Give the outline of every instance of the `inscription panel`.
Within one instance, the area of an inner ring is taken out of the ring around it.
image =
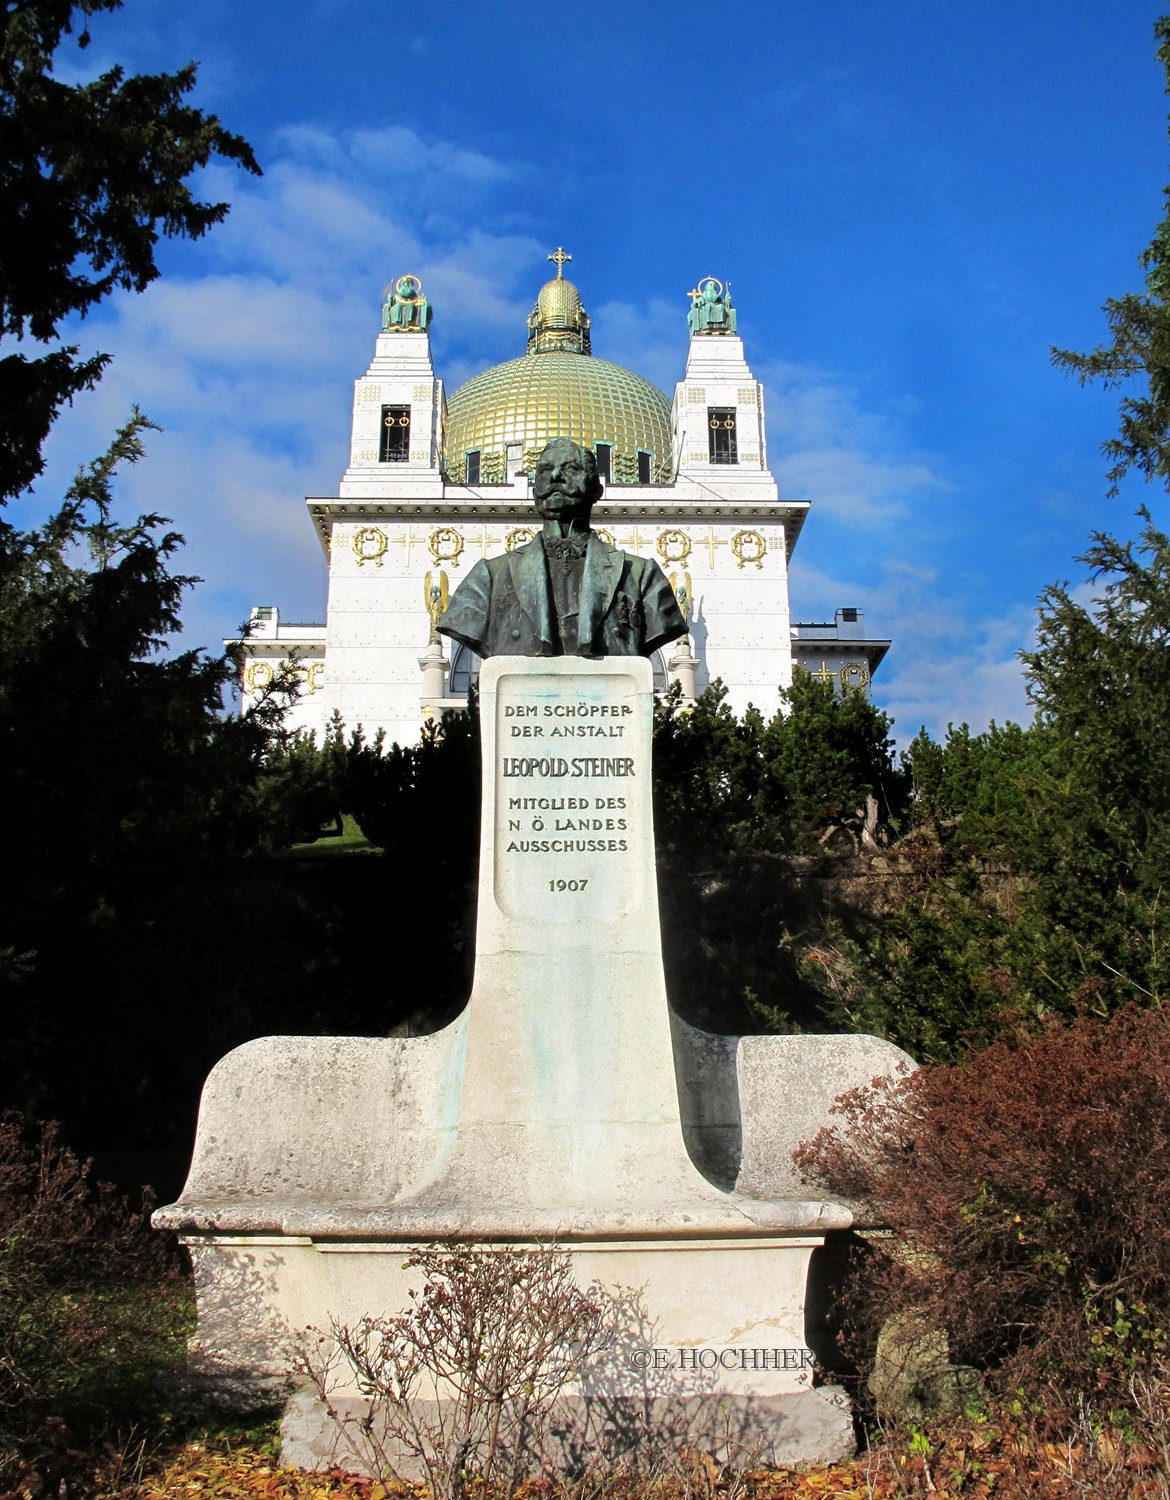
[[[494,886],[497,903],[509,916],[554,923],[613,920],[633,910],[643,898],[642,820],[649,815],[649,766],[637,717],[643,705],[631,676],[564,676],[527,674],[501,677],[497,700],[495,785],[496,805]]]

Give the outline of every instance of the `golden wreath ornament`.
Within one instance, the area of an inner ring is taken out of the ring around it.
[[[368,562],[372,562],[380,568],[388,547],[387,535],[378,527],[361,527],[356,530],[353,537],[352,545],[359,567]]]
[[[318,661],[306,664],[304,668],[304,679],[307,691],[310,695],[323,690],[322,677],[325,663]]]
[[[520,527],[506,533],[505,542],[506,551],[510,553],[533,541],[535,537],[534,531],[528,528]]]
[[[668,529],[660,533],[657,542],[657,550],[664,564],[687,564],[692,548],[691,540],[682,530]]]
[[[767,549],[767,544],[763,536],[756,530],[742,530],[734,534],[731,543],[732,551],[737,560],[738,567],[742,569],[747,564],[752,564],[758,569],[762,567],[762,561]]]
[[[607,545],[614,548],[616,545],[613,534],[605,528],[598,527],[594,527],[593,530],[598,537]]]
[[[250,663],[244,673],[244,687],[251,692],[260,692],[271,684],[274,674],[272,665],[265,661],[258,660]]]
[[[458,567],[460,557],[465,545],[462,535],[452,527],[440,527],[431,533],[428,542],[429,549],[435,564],[449,563],[453,567]]]

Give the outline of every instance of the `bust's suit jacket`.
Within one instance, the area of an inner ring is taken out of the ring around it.
[[[546,557],[540,535],[530,543],[500,557],[478,561],[455,592],[437,630],[468,645],[482,657],[497,655],[551,656],[561,653],[554,617]],[[593,658],[614,655],[647,655],[685,633],[686,628],[673,592],[657,563],[612,548],[590,531],[580,589],[579,638],[578,655]]]

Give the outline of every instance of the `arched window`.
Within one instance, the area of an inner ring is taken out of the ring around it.
[[[471,686],[477,682],[481,665],[481,660],[477,653],[465,644],[452,642],[452,654],[448,682],[448,697],[466,699]]]

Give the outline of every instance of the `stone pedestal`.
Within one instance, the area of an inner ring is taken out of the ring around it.
[[[691,650],[689,637],[685,636],[676,644],[677,649],[667,664],[667,671],[672,681],[677,681],[681,686],[683,702],[693,704],[696,697],[696,676],[700,663]]]
[[[410,1216],[424,1232],[437,1228],[490,1235],[673,1233],[682,1215],[693,1227],[741,1224],[745,1216],[699,1175],[684,1149],[661,957],[652,821],[650,765],[651,689],[649,664],[637,658],[611,658],[583,665],[574,659],[495,658],[485,663],[479,678],[484,774],[476,964],[458,1128],[451,1156],[434,1182],[413,1200],[398,1203],[394,1217]]]
[[[793,1175],[790,1150],[822,1124],[837,1093],[909,1062],[896,1049],[868,1038],[711,1038],[670,1020],[662,973],[651,805],[651,671],[647,661],[492,658],[480,673],[483,800],[476,973],[468,1010],[441,1034],[421,1039],[267,1039],[238,1050],[216,1068],[205,1089],[192,1172],[181,1202],[159,1212],[156,1223],[183,1231],[196,1262],[201,1316],[195,1351],[206,1366],[257,1378],[279,1371],[299,1328],[405,1309],[411,1288],[402,1263],[411,1248],[445,1239],[494,1246],[554,1241],[572,1256],[580,1284],[600,1283],[627,1317],[615,1354],[583,1374],[578,1398],[650,1404],[666,1421],[686,1412],[689,1439],[712,1446],[729,1409],[765,1456],[825,1461],[852,1447],[852,1423],[840,1399],[816,1387],[817,1328],[807,1324],[809,1261],[828,1233],[853,1223],[844,1205],[808,1199]],[[286,1455],[305,1466],[327,1461],[331,1430],[313,1403],[298,1398],[285,1421]]]
[[[434,641],[429,644],[427,651],[418,661],[422,676],[421,703],[424,709],[430,708],[432,712],[436,712],[446,693],[446,676],[449,664],[443,653],[441,641]]]

